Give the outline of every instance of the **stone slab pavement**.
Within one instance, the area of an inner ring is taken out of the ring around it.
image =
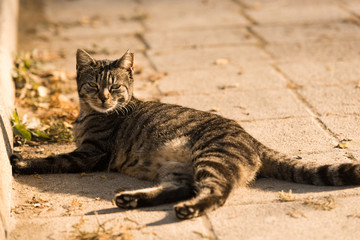
[[[135,94],[144,99],[154,99],[213,112],[236,120],[251,134],[270,147],[299,158],[299,161],[311,161],[315,163],[360,162],[360,5],[358,0],[256,0],[184,0],[180,1],[162,0],[122,0],[84,1],[53,0],[28,2],[24,0],[20,2],[20,21],[32,11],[37,13],[30,30],[20,38],[19,49],[25,51],[37,49],[62,58],[52,58],[51,63],[60,69],[75,72],[75,49],[84,48],[92,51],[95,57],[118,58],[128,49],[134,52],[137,66],[143,70],[136,77]],[[71,174],[32,176],[18,176],[13,179],[11,239],[81,239],[79,229],[102,236],[121,233],[123,239],[360,239],[360,187],[320,187],[291,183],[270,179],[260,179],[248,187],[237,189],[222,208],[197,219],[180,221],[173,216],[172,204],[128,211],[119,210],[112,205],[111,200],[115,190],[119,188],[143,188],[153,184],[114,173],[90,173],[83,176]],[[73,150],[73,145],[44,145],[45,153],[59,153]],[[279,201],[279,192],[292,190],[298,201],[284,202]],[[25,204],[35,196],[45,201],[40,209]],[[348,141],[348,149],[335,148],[343,140]]]

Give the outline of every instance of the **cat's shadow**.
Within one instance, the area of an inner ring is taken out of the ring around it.
[[[83,213],[86,215],[95,215],[118,214],[127,211],[110,205],[114,195],[117,190],[139,189],[153,186],[154,183],[143,181],[117,173],[113,173],[97,172],[98,173],[78,174],[46,174],[39,176],[36,175],[18,176],[14,178],[15,183],[13,184],[21,194],[28,191],[28,195],[38,192],[45,198],[49,198],[60,201],[66,197],[76,198],[80,196],[92,199],[101,198],[104,204],[95,205],[91,208],[100,208],[95,210],[90,211]],[[308,193],[310,194],[342,190],[354,188],[354,186],[345,187],[323,186],[316,186],[303,184],[299,184],[272,179],[266,179],[262,178],[257,180],[245,189],[240,188],[236,190],[234,196],[230,197],[228,201],[230,205],[235,203],[237,205],[245,204],[249,202],[257,202],[260,194],[274,194],[282,191],[287,192],[291,189],[294,194]],[[138,209],[137,211],[150,212],[168,212],[163,218],[147,224],[147,226],[154,226],[174,223],[180,221],[173,215],[173,204],[165,204],[158,206]]]
[[[83,202],[86,198],[90,202],[96,202],[95,199],[101,199],[102,202],[98,202],[98,205],[94,204],[90,207],[91,211],[83,211],[84,216],[99,215],[105,215],[120,214],[130,210],[120,209],[112,205],[111,202],[116,192],[120,190],[140,189],[154,186],[154,183],[143,181],[124,175],[117,173],[96,172],[84,174],[53,174],[31,175],[22,175],[14,177],[13,187],[16,189],[16,194],[13,194],[14,202],[20,205],[30,199],[36,194],[54,204],[60,208],[65,205],[65,200],[70,203],[74,198],[85,197],[78,201]],[[156,221],[146,224],[146,226],[154,226],[174,223],[179,221],[173,213],[173,204],[166,204],[157,206],[142,208],[135,211],[150,212],[165,212],[166,216],[160,219],[156,216]]]
[[[167,212],[166,216],[163,218],[159,220],[152,222],[146,224],[147,227],[164,225],[182,221],[175,217],[173,213],[172,208],[172,204],[167,204],[165,205],[164,205],[152,207],[142,208],[138,210],[146,212],[162,211]],[[87,216],[109,214],[117,214],[123,212],[129,211],[130,210],[125,210],[116,207],[112,208],[104,209],[97,211],[91,211],[85,214]]]

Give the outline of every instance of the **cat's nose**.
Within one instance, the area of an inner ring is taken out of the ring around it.
[[[103,89],[101,92],[100,90],[99,96],[100,100],[104,103],[106,100],[110,98],[110,93],[108,89],[107,88]]]

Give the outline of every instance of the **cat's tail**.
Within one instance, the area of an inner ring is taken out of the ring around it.
[[[260,171],[260,175],[266,177],[270,177],[298,183],[301,183],[317,185],[333,185],[337,186],[346,185],[360,185],[360,163],[345,163],[321,165],[302,161],[303,160],[289,157],[265,146],[260,143],[258,149],[262,162],[262,166]]]

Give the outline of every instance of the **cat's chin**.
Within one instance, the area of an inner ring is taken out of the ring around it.
[[[101,106],[97,106],[93,104],[89,103],[91,104],[89,104],[92,109],[98,112],[103,113],[109,113],[113,111],[117,108],[117,105],[114,105],[110,107]]]
[[[101,105],[101,107],[91,104],[89,104],[93,110],[97,111],[95,112],[104,113],[108,113],[106,114],[113,112],[120,112],[124,113],[123,112],[121,109],[125,108],[125,106],[123,106],[120,104],[116,104],[110,107],[102,107]]]

